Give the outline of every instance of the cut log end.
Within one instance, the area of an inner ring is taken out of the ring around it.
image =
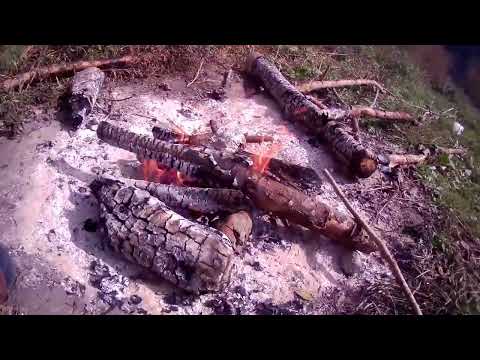
[[[363,158],[358,162],[355,173],[360,177],[363,178],[367,178],[373,174],[377,168],[377,164],[378,165],[376,160],[371,158]]]

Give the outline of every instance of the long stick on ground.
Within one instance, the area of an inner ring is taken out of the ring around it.
[[[424,315],[415,299],[411,290],[406,282],[400,269],[396,261],[386,246],[376,233],[371,228],[361,216],[355,210],[327,169],[323,169],[323,171],[336,193],[344,203],[348,209],[365,230],[378,247],[382,255],[389,265],[395,277],[411,304],[414,310],[417,315]]]
[[[296,87],[303,93],[308,93],[320,90],[320,89],[331,88],[347,87],[354,86],[372,86],[378,88],[382,92],[386,92],[383,86],[377,82],[373,80],[365,79],[358,79],[354,80],[350,79],[342,80],[318,81],[314,81]]]
[[[57,76],[82,70],[91,67],[100,67],[98,68],[120,65],[132,64],[138,59],[133,56],[124,56],[119,58],[87,61],[81,61],[65,64],[57,64],[49,66],[37,68],[37,69],[20,74],[10,79],[5,80],[0,83],[0,90],[4,90],[7,91],[12,90],[24,84],[50,77]]]
[[[196,74],[192,81],[187,84],[186,86],[187,88],[191,86],[197,79],[201,71],[202,67],[204,63],[204,62],[203,58],[200,64]]]

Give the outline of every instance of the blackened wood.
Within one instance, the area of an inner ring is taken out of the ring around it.
[[[103,84],[105,76],[101,70],[95,67],[89,67],[75,74],[72,81],[71,94],[68,101],[71,111],[71,124],[74,129],[78,128],[90,113],[95,105],[97,98]]]
[[[215,214],[221,212],[236,212],[249,209],[249,201],[241,191],[230,189],[202,188],[176,186],[174,185],[167,185],[144,181],[135,181],[134,186],[140,189],[145,190],[169,206],[169,207],[186,209],[204,214]]]
[[[334,148],[335,153],[354,173],[360,177],[368,177],[376,170],[376,159],[375,155],[362,144],[346,131],[336,132],[342,137],[338,138],[334,138],[325,134],[326,126],[332,120],[344,119],[345,115],[343,111],[330,111],[330,109],[321,109],[317,106],[298,90],[283,76],[277,68],[262,56],[258,54],[251,54],[247,61],[247,71],[252,75],[261,80],[262,84],[280,106],[288,120],[294,123],[299,124],[308,129],[312,133],[321,137],[331,146]],[[337,128],[344,127],[342,123],[329,125]],[[365,162],[369,165],[365,167]]]
[[[218,290],[227,278],[231,267],[231,258],[234,252],[231,240],[219,231],[189,220],[172,211],[162,202],[145,191],[132,186],[127,186],[121,182],[107,179],[97,179],[91,183],[90,187],[100,204],[100,216],[103,223],[107,241],[113,250],[120,253],[127,259],[148,269],[181,288],[196,293]]]

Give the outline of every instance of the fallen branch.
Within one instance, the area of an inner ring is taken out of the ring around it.
[[[415,165],[422,164],[428,159],[427,155],[404,154],[392,154],[388,155],[388,166],[392,168],[398,166]]]
[[[108,244],[127,259],[148,269],[181,288],[196,293],[219,290],[228,276],[231,269],[231,258],[234,252],[233,245],[229,238],[217,230],[189,220],[181,216],[168,208],[160,201],[147,192],[114,180],[104,179],[96,179],[90,186],[100,205],[100,216],[103,222]]]
[[[413,295],[411,290],[406,282],[400,269],[397,263],[384,243],[380,238],[353,207],[327,169],[324,169],[323,172],[337,194],[351,213],[368,234],[370,236],[371,240],[375,242],[384,258],[387,262],[391,270],[412,306],[417,315],[423,315],[421,310]]]
[[[147,191],[170,207],[187,209],[196,212],[204,214],[215,214],[221,212],[236,212],[249,209],[249,202],[241,191],[229,189],[201,188],[193,187],[186,187],[171,185],[167,185],[145,181],[135,181],[133,185],[138,188]]]
[[[356,80],[331,80],[317,81],[313,81],[309,83],[297,86],[298,90],[304,93],[308,93],[328,88],[334,88],[356,86],[372,86],[378,88],[382,93],[385,92],[385,88],[380,84],[374,80],[362,79]]]
[[[204,63],[204,62],[203,58],[200,63],[199,67],[195,76],[192,81],[187,84],[186,86],[187,88],[191,86],[197,79],[199,75],[201,70]]]
[[[87,61],[80,61],[72,63],[59,65],[58,64],[40,68],[20,74],[10,79],[4,80],[0,85],[0,89],[7,91],[12,90],[26,83],[30,83],[51,77],[68,75],[74,72],[80,71],[90,67],[96,67],[101,68],[122,65],[130,65],[137,61],[137,58],[133,56],[124,56],[119,58]]]

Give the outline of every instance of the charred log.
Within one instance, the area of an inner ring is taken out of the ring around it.
[[[249,209],[249,204],[248,200],[241,191],[229,189],[201,188],[176,186],[172,185],[166,185],[144,181],[135,181],[134,186],[140,189],[145,190],[169,206],[169,207],[186,209],[204,214],[213,214],[221,212],[229,212],[231,213]]]
[[[233,245],[230,239],[217,230],[191,221],[170,210],[166,205],[145,191],[131,186],[126,186],[118,181],[103,179],[97,179],[90,185],[100,204],[101,217],[106,234],[106,239],[111,248],[120,253],[127,259],[148,269],[181,288],[196,293],[218,290],[224,282],[228,278],[233,250]]]
[[[342,111],[338,112],[333,112],[327,109],[322,110],[312,102],[289,82],[285,78],[276,67],[260,55],[254,54],[249,57],[247,64],[247,71],[254,76],[262,81],[264,86],[281,107],[285,115],[291,122],[300,124],[314,133],[325,139],[328,144],[334,148],[336,155],[340,155],[340,159],[357,175],[361,177],[368,177],[376,170],[376,159],[372,152],[365,148],[364,146],[345,130],[335,132],[342,135],[340,138],[331,138],[332,133],[328,134],[330,128],[341,129],[344,125],[340,123],[331,123],[327,126],[330,120],[342,119],[346,116]],[[373,164],[375,166],[362,166],[363,163]]]
[[[75,74],[72,81],[71,94],[68,100],[69,108],[71,112],[69,115],[68,120],[73,129],[77,129],[91,112],[96,102],[99,93],[103,84],[105,76],[103,72],[99,69],[94,67],[90,67]]]

